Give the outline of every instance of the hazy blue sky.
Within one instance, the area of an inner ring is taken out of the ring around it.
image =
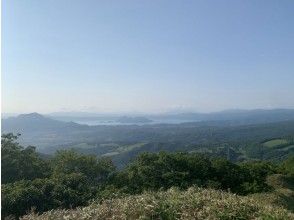
[[[231,108],[294,108],[294,0],[199,0],[165,0],[115,0],[2,0],[2,112],[10,112],[95,111],[126,111],[159,112],[177,109],[200,111],[214,111]]]

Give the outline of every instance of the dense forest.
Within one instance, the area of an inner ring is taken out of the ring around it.
[[[53,156],[48,158],[36,152],[36,148],[31,146],[25,148],[18,143],[18,135],[10,133],[2,135],[2,144],[1,149],[2,157],[1,161],[2,171],[2,217],[19,217],[32,210],[39,213],[58,208],[74,208],[78,206],[86,206],[93,200],[102,202],[114,196],[124,197],[141,194],[148,191],[150,192],[165,191],[173,187],[183,190],[193,187],[197,187],[221,190],[237,194],[241,196],[257,193],[271,192],[273,188],[267,182],[268,177],[274,175],[283,175],[292,185],[294,176],[294,157],[290,156],[282,162],[278,163],[257,160],[253,161],[231,162],[225,158],[192,152],[177,152],[141,153],[135,159],[122,169],[116,168],[110,157],[97,157],[93,155],[81,154],[73,150],[59,150]],[[282,146],[285,142],[275,140],[275,144]],[[266,145],[273,144],[271,140],[267,140]]]

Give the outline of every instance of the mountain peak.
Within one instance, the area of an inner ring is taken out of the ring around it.
[[[34,113],[22,114],[21,114],[17,117],[20,118],[36,118],[40,119],[43,118],[41,119],[46,118],[44,116],[36,112],[32,112]]]

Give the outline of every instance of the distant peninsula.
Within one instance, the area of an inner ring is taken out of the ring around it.
[[[145,117],[130,117],[124,116],[119,118],[115,121],[121,123],[150,123],[153,121]]]

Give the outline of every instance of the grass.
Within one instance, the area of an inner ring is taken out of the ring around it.
[[[90,145],[87,143],[79,143],[77,144],[76,144],[70,147],[73,148],[77,148],[90,149],[96,146]]]
[[[137,144],[127,145],[121,146],[116,149],[115,150],[115,151],[104,154],[101,156],[111,156],[118,155],[118,154],[130,151],[136,148],[139,148],[145,145],[147,143],[135,143]]]
[[[273,148],[279,146],[279,145],[283,145],[288,143],[288,140],[284,139],[275,139],[268,141],[262,144],[266,147]]]
[[[265,203],[269,203],[277,205],[287,209],[293,213],[294,211],[294,181],[293,177],[290,177],[279,174],[274,174],[276,175],[272,175],[267,178],[267,184],[273,187],[274,189],[272,192],[268,193],[261,193],[253,195],[252,196],[254,199],[259,200],[261,203],[265,201],[267,202]]]
[[[137,144],[123,146],[119,147],[118,150],[120,152],[125,152],[130,151],[136,148],[139,148],[145,145],[147,143],[135,143]]]
[[[120,154],[120,152],[114,151],[112,152],[106,153],[101,156],[107,157],[112,156],[114,156]]]
[[[288,145],[290,146],[283,147],[281,150],[283,151],[287,151],[294,150],[294,145]]]
[[[46,220],[71,219],[75,220],[98,219],[118,219],[116,220],[128,219],[132,220],[139,219],[164,219],[168,220],[179,219],[212,219],[210,220],[218,219],[223,220],[238,219],[242,220],[249,219],[265,219],[280,220],[294,219],[294,214],[278,206],[273,205],[264,201],[262,202],[252,197],[244,197],[222,191],[192,187],[185,191],[181,191],[173,187],[169,191],[152,192],[147,192],[140,195],[135,195],[112,199],[103,201],[101,204],[93,203],[87,207],[83,207],[71,210],[54,210],[40,214],[32,213],[22,217],[22,220]]]

